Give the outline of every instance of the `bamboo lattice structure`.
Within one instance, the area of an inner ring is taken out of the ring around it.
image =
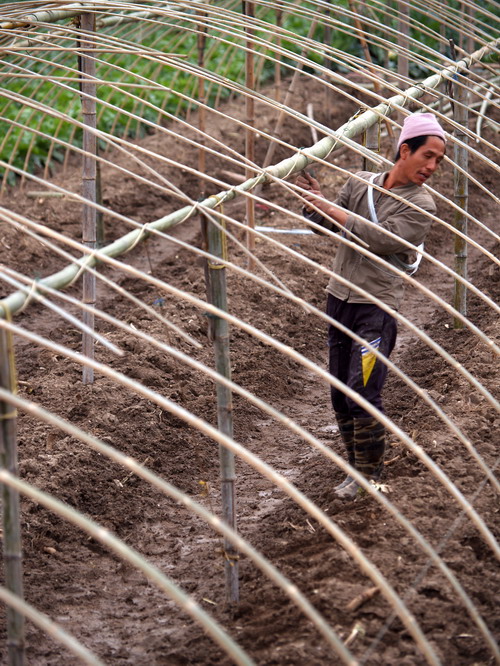
[[[306,274],[325,283],[333,272],[312,253],[320,243],[344,244],[404,282],[413,300],[456,335],[465,336],[473,352],[497,368],[500,342],[493,324],[500,311],[495,291],[500,233],[491,211],[500,204],[498,173],[500,7],[497,2],[428,1],[264,2],[221,0],[215,3],[97,1],[0,4],[0,176],[0,242],[8,252],[1,266],[0,339],[4,509],[5,588],[0,595],[8,610],[9,665],[24,663],[24,616],[86,664],[102,664],[98,641],[83,640],[74,622],[68,632],[23,599],[21,543],[18,493],[72,524],[143,575],[155,589],[182,609],[234,663],[251,664],[262,658],[254,637],[244,633],[245,614],[234,623],[208,606],[228,603],[231,614],[246,597],[249,562],[284,593],[287,602],[310,622],[306,641],[326,643],[320,658],[350,664],[387,659],[385,636],[397,617],[425,663],[442,664],[444,647],[412,599],[430,574],[465,609],[470,633],[481,647],[480,659],[500,660],[493,615],[445,552],[472,542],[493,582],[500,550],[491,506],[500,492],[498,458],[440,397],[438,379],[420,376],[348,330],[342,331],[387,366],[403,394],[426,409],[439,437],[460,447],[478,481],[474,494],[465,492],[463,480],[409,424],[411,411],[400,418],[383,413],[323,369],[321,355],[288,332],[295,318],[309,330],[332,322],[291,276]],[[12,410],[41,427],[55,430],[152,488],[213,529],[221,545],[225,594],[214,602],[183,591],[183,580],[168,577],[121,534],[114,534],[74,507],[18,476]],[[439,203],[432,227],[449,246],[449,257],[431,243],[423,252],[427,271],[415,278],[388,264],[351,233],[311,235],[320,228],[302,217],[303,192],[294,183],[295,174],[310,166],[335,188],[361,168],[381,172],[392,165],[394,140],[406,115],[417,110],[432,111],[445,127],[448,140],[446,168],[455,175],[453,192],[441,180],[426,187]],[[38,350],[69,370],[81,366],[87,398],[103,383],[118,396],[130,396],[160,411],[164,441],[173,439],[177,421],[184,425],[183,437],[211,460],[219,450],[221,486],[199,502],[164,474],[170,467],[167,447],[151,470],[141,459],[141,441],[124,450],[109,444],[113,431],[97,436],[98,413],[71,424],[43,394],[40,403],[13,380],[13,352],[7,341],[14,334],[19,361]],[[304,413],[289,415],[288,397],[277,400],[264,381],[281,367],[305,381],[339,389],[385,426],[401,457],[415,462],[430,477],[429,504],[451,503],[458,518],[439,538],[394,496],[372,486],[315,430],[303,426]],[[259,477],[271,490],[255,503],[257,523],[272,517],[275,492],[298,505],[315,540],[315,525],[353,560],[352,569],[375,585],[385,605],[364,646],[335,619],[329,607],[297,587],[298,571],[272,551],[262,556],[258,531],[244,522],[239,535],[236,489],[248,500]],[[302,470],[280,466],[288,441],[298,441],[327,467],[354,476],[366,493],[367,508],[401,528],[423,564],[418,577],[399,579],[397,569],[370,557],[339,513],[303,492]],[[344,284],[396,318],[403,338],[437,361],[447,384],[473,397],[494,425],[500,408],[493,380],[475,373],[453,345],[411,310],[395,311],[346,280]],[[248,339],[256,370],[270,352],[272,365],[262,367],[262,385],[254,392],[246,387],[240,352]],[[45,271],[17,263],[11,239],[42,248]],[[217,401],[213,412],[188,400],[174,379],[193,373],[193,395]],[[276,427],[273,453],[257,446],[259,418]],[[146,366],[154,359],[154,380],[126,367],[133,349]],[[269,332],[265,315],[279,306],[291,315]],[[197,265],[207,281],[201,291],[181,275]],[[82,350],[67,342],[59,331],[77,331],[84,337]],[[487,202],[479,212],[467,200],[472,190]],[[243,404],[252,418],[246,431],[237,420]],[[47,313],[54,336],[35,330]],[[96,221],[102,219],[108,244],[97,241]],[[485,315],[480,321],[470,314],[465,295]],[[74,232],[72,221],[83,212],[83,233]],[[207,327],[216,360],[205,354]],[[201,220],[202,241],[189,232]],[[319,89],[323,106],[306,96]],[[52,219],[54,210],[63,211],[64,225]],[[27,654],[35,649],[28,629]],[[76,162],[84,172],[74,179]]]

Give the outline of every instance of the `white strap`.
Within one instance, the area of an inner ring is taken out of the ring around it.
[[[418,247],[416,261],[412,264],[404,263],[396,254],[388,255],[388,258],[393,261],[396,265],[406,271],[411,276],[417,271],[422,258],[422,253],[424,249],[424,243],[421,243]],[[369,180],[367,193],[369,213],[373,223],[379,224],[374,204],[373,195],[373,183],[378,174],[372,174]]]
[[[370,215],[372,220],[375,224],[379,224],[378,218],[376,214],[373,197],[373,186],[372,184],[376,178],[377,174],[372,174],[369,180],[368,191],[368,204]]]

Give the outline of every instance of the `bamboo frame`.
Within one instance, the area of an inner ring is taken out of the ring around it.
[[[166,346],[155,339],[114,319],[102,312],[103,317],[121,328],[128,330],[134,335],[153,344],[163,351],[167,351],[187,364],[194,369],[200,369],[224,384],[230,389],[237,392],[297,434],[328,457],[332,459],[336,464],[345,465],[344,461],[329,448],[325,446],[296,424],[286,418],[282,414],[232,382],[203,366],[193,359],[170,347]],[[443,572],[463,600],[471,615],[477,623],[489,644],[494,646],[494,641],[488,633],[487,629],[478,617],[473,605],[454,577],[430,546],[425,543],[408,521],[404,521],[402,516],[386,499],[382,494],[376,493],[374,498],[385,506],[407,531],[416,538],[418,544],[423,547],[432,559]],[[146,472],[142,466],[131,467],[130,459],[125,457],[118,453],[111,453],[109,448],[101,444],[96,444],[93,438],[70,425],[62,425],[59,418],[47,414],[42,410],[44,420],[63,428],[67,432],[88,443],[102,453],[119,462],[123,460],[124,465],[164,490],[164,484],[163,480],[160,487],[154,480],[154,476]],[[246,547],[240,543],[238,548],[251,556]],[[18,398],[14,404],[19,406]],[[36,409],[37,415],[41,410]]]
[[[353,558],[361,569],[374,583],[380,587],[381,593],[389,602],[431,666],[439,666],[440,663],[434,649],[427,640],[416,620],[391,586],[375,565],[364,555],[345,532],[322,510],[312,503],[291,483],[282,475],[276,472],[256,456],[224,434],[156,392],[98,362],[75,353],[66,348],[21,329],[0,319],[0,328],[16,331],[24,337],[47,348],[53,349],[81,364],[88,364],[106,376],[119,379],[120,383],[130,388],[186,421],[208,435],[216,442],[235,453],[262,473],[286,493],[324,527],[327,531]],[[129,555],[131,549],[117,544],[115,539],[107,531],[101,528],[96,532],[92,526],[92,521],[84,520],[72,510],[67,510],[63,504],[63,515],[76,524],[85,525],[90,534],[113,549],[119,548],[118,552],[126,554],[128,559],[146,572],[142,558],[137,559],[133,553]],[[14,479],[6,472],[0,472],[0,481],[10,485],[33,497],[33,489],[26,484]],[[45,506],[58,506],[59,502],[37,492],[37,501],[41,501]],[[355,477],[367,491],[372,494],[376,492],[365,479],[354,470]],[[362,401],[368,412],[372,412],[374,408],[365,401]],[[467,506],[467,513],[471,513],[473,507]],[[147,568],[147,575],[152,576],[150,567]],[[170,583],[167,589],[171,590]]]
[[[253,205],[256,199],[255,194],[251,194],[251,191],[256,192],[262,182],[266,182],[273,183],[280,179],[289,175],[300,167],[299,162],[305,155],[306,159],[305,163],[316,162],[322,164],[336,147],[341,143],[343,143],[353,149],[352,141],[350,144],[350,137],[347,136],[350,130],[350,125],[349,125],[347,134],[344,134],[344,127],[339,134],[335,133],[335,136],[327,127],[325,133],[325,128],[316,123],[309,124],[328,136],[326,137],[331,140],[330,147],[326,152],[322,152],[326,145],[327,144],[322,144],[320,148],[313,146],[311,150],[303,151],[300,152],[298,158],[295,157],[290,159],[286,164],[282,163],[266,170],[265,174],[259,174],[259,169],[254,171],[255,165],[251,163],[254,161],[247,153],[245,166],[248,174],[258,173],[259,175],[255,178],[250,179],[252,183],[244,183],[243,187],[239,188],[235,188],[231,195],[237,196],[242,195],[246,196],[247,207],[249,201]],[[188,205],[181,211],[183,211],[181,215],[177,217],[175,222],[169,218],[166,225],[162,224],[166,221],[163,217],[162,223],[154,227],[147,227],[146,229],[138,230],[135,236],[129,238],[130,243],[123,244],[120,242],[119,244],[123,252],[125,248],[129,249],[147,237],[151,232],[160,235],[160,229],[168,229],[173,224],[181,223],[191,215],[201,213],[209,220],[210,224],[214,223],[214,228],[217,229],[217,226],[224,222],[234,223],[236,230],[240,230],[243,228],[230,218],[226,220],[227,216],[222,213],[217,212],[213,212],[217,207],[220,202],[231,200],[232,196],[226,196],[227,192],[223,192],[215,196],[215,203],[210,200],[204,200],[200,202],[191,201],[183,197],[181,192],[179,194],[179,199],[184,202],[187,201]],[[193,32],[202,31],[208,28],[210,26],[214,26],[215,22],[220,19],[222,29],[224,21],[230,21],[233,17],[232,13],[221,11],[219,14],[217,9],[210,8],[208,17],[205,19],[204,14],[198,23],[199,16],[197,15],[191,19],[193,26],[196,19],[198,27]],[[375,132],[375,128],[384,114],[389,114],[392,109],[398,110],[407,103],[408,100],[405,95],[401,95],[398,101],[391,100],[388,106],[381,106],[372,112],[378,117],[370,125],[370,123],[363,125],[365,134],[369,135],[370,133]],[[127,124],[131,126],[136,120],[140,118],[142,111],[147,108],[147,101],[145,98],[145,92],[146,88],[142,88],[136,95],[128,95],[128,90],[132,90],[132,88],[124,88],[127,95],[133,106],[132,112],[127,117]],[[108,140],[108,146],[119,145],[121,149],[128,150],[133,159],[136,159],[136,155],[145,156],[143,161],[137,159],[137,164],[144,164],[151,155],[144,152],[137,151],[131,148],[130,144],[126,141],[116,141],[108,136],[105,140]],[[87,251],[84,253],[87,258],[80,261],[79,267],[77,267],[77,273],[81,271],[81,273],[92,273],[94,269],[88,270],[90,266],[101,259],[101,255],[97,254],[92,256],[92,252]],[[252,21],[249,21],[247,16],[247,22],[241,24],[248,27],[248,33],[259,35],[264,28],[262,23],[260,23],[258,18],[252,18]],[[360,61],[350,57],[343,59],[339,57],[337,62],[345,62],[350,69],[348,71],[358,71],[362,66]],[[252,53],[252,58],[254,53],[265,53],[263,45],[265,41],[258,37],[252,42],[252,43],[248,53]],[[378,37],[373,29],[373,23],[370,23],[370,19],[367,18],[366,25],[366,30],[373,30],[373,41],[370,37],[370,43],[384,44],[382,48],[386,48],[389,42],[377,41]],[[209,310],[213,318],[218,317],[229,325],[235,323],[230,317],[226,317],[216,309]],[[180,69],[177,71],[187,73],[195,76],[202,71],[203,67],[198,61],[198,69],[187,66],[182,70]],[[137,182],[144,182],[153,183],[155,178],[154,170],[153,169],[147,173],[151,178],[145,178],[141,175],[131,174],[137,178]],[[203,126],[200,126],[200,134],[197,142],[190,145],[198,145],[200,150],[204,150],[205,130]],[[219,78],[215,76],[209,75],[206,80],[207,80],[209,86],[218,84],[221,91],[223,83],[221,83],[223,76]],[[225,386],[229,393],[233,390],[236,390],[232,385],[231,381],[220,378],[214,380],[219,384]],[[480,622],[475,619],[482,630],[483,635],[490,648],[494,642],[486,627],[486,630],[480,626]],[[255,129],[249,129],[252,124],[249,118],[246,123],[237,126],[244,129],[246,133],[250,133],[250,136],[254,137]],[[290,298],[291,302],[300,303],[300,300],[292,294],[286,293],[285,288],[281,291],[277,291],[276,293],[284,297]],[[238,93],[248,94],[247,91],[241,86],[234,85],[231,83],[227,88],[228,90],[232,90]],[[325,59],[331,57],[330,63],[334,62],[337,56],[334,50],[325,49]],[[356,155],[361,155],[364,159],[368,159],[373,156],[373,151],[368,150],[364,151],[360,150],[361,151],[356,151]],[[310,70],[311,66],[311,62],[301,56],[301,59],[297,59],[298,66],[301,70],[305,63]],[[280,60],[282,55],[286,58],[290,57],[290,53],[279,48],[275,51],[277,56],[276,60]],[[193,89],[192,97],[186,96],[181,100],[189,105],[196,99],[196,93]],[[408,45],[405,49],[401,49],[400,53],[409,54],[411,58],[410,50],[413,46],[414,42],[410,39]],[[201,177],[202,188],[204,188],[205,183],[216,183],[216,179],[210,179],[207,173],[207,178]],[[479,21],[478,26],[478,44],[482,43],[482,39],[484,35],[481,31],[483,27]],[[162,191],[174,191],[174,188],[168,190],[168,185],[165,179],[160,181],[161,185]],[[311,43],[306,42],[302,42],[301,49],[304,54],[311,47]],[[200,110],[200,117],[205,113],[206,105],[205,107],[206,100],[201,99],[202,104],[198,107]],[[228,261],[220,260],[220,266],[224,268],[217,269],[221,271],[226,267],[233,268]],[[465,138],[459,138],[457,145],[465,144],[467,138],[471,135],[465,132],[463,136]],[[466,231],[461,233],[457,233],[456,237],[464,240],[465,246],[468,242],[468,238],[465,242],[466,235]],[[489,545],[494,549],[495,553],[498,553],[493,544],[490,540],[489,542],[487,533],[482,531],[483,537],[487,540]],[[467,283],[466,277],[457,278],[457,283],[465,287]],[[420,388],[411,386],[415,393],[425,399]],[[85,303],[83,309],[94,314],[95,308],[87,306],[89,305]],[[466,441],[473,450],[473,445],[460,433],[458,436],[461,441]],[[321,66],[316,69],[316,74],[323,75],[326,69]],[[168,19],[168,15],[166,11],[161,17],[162,21],[165,19],[169,21],[174,25],[174,20]],[[248,95],[248,99],[252,100],[259,99],[259,96],[253,93]],[[278,29],[277,34],[281,40],[281,36],[288,38],[286,31],[280,32]],[[446,79],[455,75],[456,71],[450,70],[444,78]],[[241,48],[241,45],[245,43],[241,33],[239,37],[239,43],[237,48]],[[210,253],[209,261],[217,265],[217,259]],[[288,256],[301,260],[302,258],[299,253],[291,254]],[[374,160],[377,169],[383,164],[383,160]],[[225,447],[226,441],[223,445],[219,439],[218,441],[221,448],[230,450],[229,445]],[[142,83],[138,77],[137,79],[138,83],[131,84],[138,86],[144,86],[148,83]],[[466,211],[464,211],[464,216],[465,220],[471,219],[472,216]],[[202,163],[200,160],[198,172],[203,175],[204,165],[202,169]],[[286,109],[285,113],[289,113],[293,117],[300,118],[299,114],[295,114]],[[166,116],[158,113],[157,122],[162,121]],[[465,376],[460,368],[455,368],[458,376]],[[28,297],[29,291],[25,288],[23,293],[24,295],[24,302],[26,302],[26,297]],[[218,41],[218,36],[215,36],[214,43],[224,44],[223,40]],[[493,484],[496,480],[491,471],[486,465],[486,469],[493,478]],[[430,403],[427,399],[427,402],[437,409],[440,409],[431,399]],[[236,150],[231,156],[236,160],[239,159]],[[370,138],[368,135],[366,141],[370,148],[372,144]],[[474,521],[475,519],[473,512],[466,515]],[[35,285],[33,287],[34,290],[39,288],[41,292],[45,285],[40,285],[40,288]],[[485,335],[479,339],[486,344],[488,344]],[[337,25],[335,21],[328,22],[328,27]],[[371,6],[367,11],[373,15],[375,10]],[[463,167],[459,167],[457,172],[465,173],[465,169]],[[94,369],[100,367],[91,363],[88,365]],[[315,13],[309,13],[313,21],[316,17]],[[273,3],[264,3],[264,6],[273,7]],[[257,234],[251,234],[252,239],[260,237]],[[376,75],[375,71],[371,73],[373,74],[372,80],[375,81]],[[162,164],[172,164],[174,162],[162,161]],[[155,71],[160,72],[162,65],[158,65],[158,67]],[[341,85],[343,81],[333,79],[331,80],[337,82]],[[103,206],[95,206],[97,211],[101,210]],[[453,365],[453,359],[447,359],[447,362]],[[474,615],[474,610],[467,606],[468,610]],[[77,245],[73,246],[69,245],[67,246],[77,250]],[[231,54],[236,53],[236,48],[232,48]],[[415,58],[415,62],[424,62],[416,57]],[[465,320],[459,315],[458,320],[462,322]],[[164,106],[164,103],[157,105],[157,109],[160,105],[163,110]],[[113,265],[118,268],[120,266],[116,261]],[[421,87],[425,88],[427,82],[423,82]],[[294,68],[290,68],[290,71],[297,71],[297,67]],[[377,2],[373,2],[373,7],[377,8]],[[467,64],[472,64],[472,60],[466,60]],[[337,88],[333,84],[330,90],[334,90]],[[142,279],[142,275],[136,273],[137,277]],[[496,349],[492,344],[491,348],[495,353]],[[446,416],[443,414],[443,422],[446,422]],[[111,3],[108,8],[108,11],[112,11]],[[343,18],[350,15],[344,12]],[[96,132],[96,136],[100,136],[103,137],[103,135]],[[115,90],[122,89],[118,86],[115,86]],[[104,161],[99,160],[99,164],[104,164]],[[53,141],[51,148],[56,145]],[[431,299],[436,303],[439,302],[435,299]],[[228,54],[228,61],[232,55]],[[394,90],[394,86],[392,89],[388,85],[388,89]],[[165,92],[164,101],[166,98],[167,92]],[[39,129],[43,132],[41,124]],[[27,163],[26,161],[24,170],[25,172]],[[116,245],[112,251],[113,253],[116,249]],[[109,252],[107,247],[105,255]],[[452,273],[448,271],[447,275],[451,275]],[[432,652],[430,656],[431,660],[433,657]],[[355,33],[351,28],[351,34]],[[499,48],[496,44],[493,48]],[[263,176],[259,182],[259,176]],[[283,182],[280,186],[286,186]],[[32,233],[38,233],[38,229]],[[498,657],[498,650],[497,648],[496,656]],[[60,83],[64,84],[63,78]],[[63,122],[61,119],[59,127]],[[125,221],[132,223],[129,219]],[[396,16],[393,12],[391,16]],[[161,21],[158,21],[158,25],[160,25]],[[479,151],[475,151],[477,156]],[[492,259],[488,253],[488,258]],[[286,352],[282,349],[279,349],[280,351]],[[222,400],[222,403],[227,405],[227,400],[225,404]],[[467,21],[464,17],[463,22]],[[279,109],[278,104],[275,108]],[[118,72],[118,69],[112,71]],[[263,283],[261,283],[264,286],[268,286]],[[431,298],[430,294],[425,294],[427,295]],[[248,328],[244,330],[251,331]],[[489,401],[491,405],[494,402]],[[462,504],[461,508],[465,510]],[[62,86],[60,89],[65,90]],[[99,8],[103,8],[101,4]],[[120,20],[118,16],[116,20]],[[102,46],[102,42],[100,42],[100,46]],[[315,63],[313,67],[317,67]],[[214,220],[218,220],[217,224]],[[65,275],[69,275],[68,271]],[[184,294],[180,297],[184,298]],[[481,13],[479,17],[483,16]],[[329,457],[327,453],[324,454]],[[417,99],[418,95],[414,98]],[[20,224],[19,220],[16,221]],[[204,256],[202,253],[200,256]],[[447,310],[450,312],[453,310]],[[214,143],[213,145],[218,146]],[[261,337],[260,339],[265,339]]]
[[[143,479],[158,489],[166,496],[170,497],[197,515],[211,527],[232,543],[234,549],[243,553],[250,559],[306,614],[342,661],[349,666],[353,663],[354,658],[334,631],[300,591],[263,556],[235,531],[193,499],[143,466],[136,460],[122,454],[117,450],[35,404],[10,394],[6,398],[15,407],[56,427],[89,446],[96,451],[122,466],[131,473]],[[155,345],[159,343],[156,339],[151,338]],[[0,400],[4,396],[0,388]],[[218,376],[219,381],[225,381],[222,377]],[[194,361],[188,356],[189,363]],[[2,593],[0,587],[0,598]]]

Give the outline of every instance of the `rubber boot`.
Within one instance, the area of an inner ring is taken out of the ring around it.
[[[345,446],[349,465],[350,463],[353,467],[355,462],[354,441],[354,419],[348,414],[344,414],[336,411],[336,418],[342,440]],[[353,481],[352,477],[348,475],[343,482],[334,488],[335,492],[341,489]]]
[[[383,467],[383,459],[385,451],[385,428],[374,418],[359,418],[354,420],[354,447],[355,465],[356,469],[368,479],[379,480]],[[345,500],[353,500],[362,488],[353,478],[349,482],[336,488],[335,495],[339,498]]]

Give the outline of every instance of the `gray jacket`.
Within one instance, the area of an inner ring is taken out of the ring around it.
[[[410,265],[415,259],[415,253],[400,243],[399,237],[417,246],[423,242],[430,228],[432,221],[428,216],[383,192],[373,189],[373,198],[379,225],[395,234],[399,238],[392,238],[382,232],[377,228],[349,214],[344,228],[354,234],[368,244],[367,250],[381,257],[386,261],[400,268],[400,261]],[[338,247],[333,266],[334,273],[379,299],[389,306],[397,310],[402,300],[404,292],[404,279],[380,264],[342,242]],[[352,177],[347,180],[334,203],[369,220],[370,216],[367,199],[368,181],[372,174],[368,172],[357,172],[362,181]],[[391,192],[409,201],[428,213],[435,215],[436,207],[433,199],[425,190],[413,183],[405,186],[393,188]],[[326,290],[337,298],[354,303],[370,303],[371,300],[332,276]],[[304,212],[307,218],[332,231],[342,231],[318,212]],[[387,171],[375,178],[375,185],[383,186]],[[349,235],[345,235],[347,239],[356,241]]]

